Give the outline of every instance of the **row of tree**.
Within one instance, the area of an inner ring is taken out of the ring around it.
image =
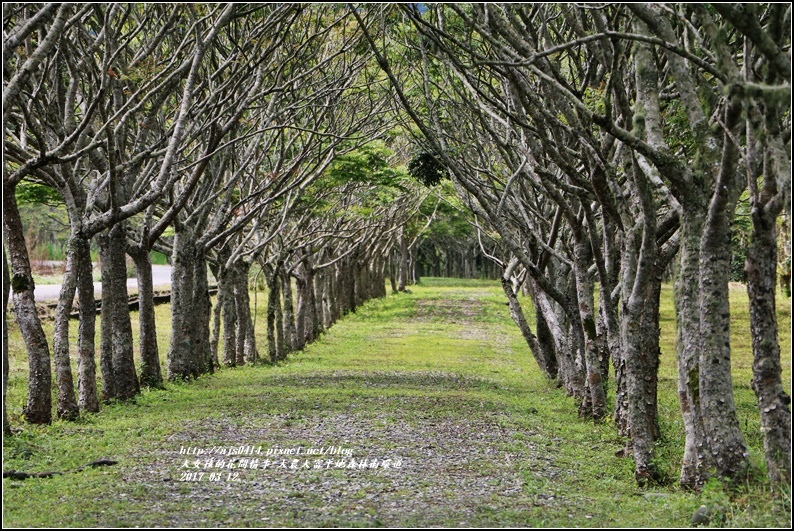
[[[748,453],[736,416],[731,375],[728,288],[731,258],[731,226],[739,194],[748,190],[753,229],[745,267],[751,310],[754,363],[753,387],[758,396],[770,478],[790,481],[790,399],[782,385],[775,307],[776,219],[790,201],[791,172],[790,57],[790,5],[669,4],[590,5],[558,4],[449,5],[385,7],[355,13],[412,126],[436,161],[436,181],[448,172],[460,200],[480,219],[503,250],[493,256],[502,266],[502,282],[512,313],[541,369],[578,399],[580,415],[597,419],[607,415],[606,396],[609,360],[614,365],[616,401],[614,416],[619,433],[629,437],[639,483],[655,480],[654,443],[660,436],[656,395],[659,358],[659,299],[663,274],[674,262],[679,398],[687,435],[680,484],[698,488],[713,469],[724,478],[740,479],[748,472]],[[516,293],[523,282],[537,314],[537,329],[529,328]],[[409,60],[401,61],[393,56],[394,42]]]
[[[191,379],[225,366],[259,361],[249,298],[249,273],[254,263],[265,273],[268,288],[268,360],[277,361],[315,339],[324,328],[371,297],[383,296],[393,252],[405,238],[403,228],[425,198],[404,174],[389,169],[389,149],[373,142],[391,128],[385,88],[362,34],[347,8],[339,5],[127,4],[5,4],[3,8],[4,290],[6,308],[12,286],[15,317],[27,348],[30,368],[25,420],[34,423],[50,423],[53,362],[35,305],[33,280],[16,194],[20,181],[33,181],[56,191],[68,212],[69,230],[63,283],[56,312],[52,342],[58,418],[76,419],[80,411],[96,412],[104,400],[133,398],[143,386],[160,387],[165,379]],[[155,323],[151,251],[167,252],[172,263],[171,336],[166,375],[162,375]],[[139,362],[136,366],[126,284],[126,255],[134,261],[138,284],[140,317]],[[96,319],[90,247],[98,243],[102,277],[99,359],[101,388],[97,386]],[[76,296],[79,308],[77,390],[70,361],[69,317]],[[218,281],[218,299],[213,311],[208,286],[208,267]],[[7,385],[7,334],[4,321],[4,398]],[[4,430],[9,432],[4,399]]]
[[[151,286],[151,250],[166,252],[173,259],[172,332],[167,378],[182,379],[259,359],[248,297],[248,273],[256,263],[268,283],[268,359],[277,360],[311,341],[334,320],[370,297],[384,295],[387,275],[398,292],[422,274],[492,275],[496,263],[510,310],[541,370],[575,397],[582,417],[605,418],[610,363],[614,368],[615,420],[620,434],[628,437],[640,484],[657,479],[652,449],[660,434],[656,413],[660,290],[667,271],[676,270],[678,389],[687,436],[680,483],[697,489],[711,473],[739,480],[748,470],[747,450],[736,417],[731,377],[728,290],[732,254],[731,225],[739,196],[747,190],[753,229],[746,264],[755,360],[753,387],[758,394],[769,474],[776,481],[790,480],[790,398],[782,387],[775,307],[777,219],[790,200],[790,7],[783,4],[612,5],[506,4],[470,5],[269,5],[9,4],[4,6],[4,227],[16,319],[29,350],[30,384],[26,420],[50,422],[50,352],[35,310],[32,277],[16,200],[16,187],[25,178],[54,188],[67,207],[70,228],[64,283],[56,315],[53,343],[59,417],[97,410],[102,399],[133,397],[142,385],[161,386]],[[428,186],[449,178],[456,197],[430,200],[388,165],[388,151],[371,141],[393,128],[397,116],[423,149],[408,170]],[[126,293],[125,253],[134,259],[141,293],[140,372],[135,367]],[[100,246],[103,284],[100,351],[101,397],[96,386],[95,317],[89,250],[92,240]],[[76,295],[80,309],[77,397],[69,360],[68,315]],[[518,290],[530,295],[536,318],[534,330],[525,317]],[[220,285],[214,309],[208,293],[208,266]]]

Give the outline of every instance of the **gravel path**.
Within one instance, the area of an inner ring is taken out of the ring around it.
[[[229,413],[175,433],[158,449],[125,473],[125,481],[143,483],[160,493],[156,502],[136,516],[142,525],[155,513],[157,525],[307,526],[312,527],[343,526],[393,527],[526,526],[529,517],[545,510],[564,510],[566,501],[551,494],[530,493],[524,482],[528,471],[539,481],[551,481],[568,472],[557,467],[549,450],[526,442],[533,436],[523,421],[481,392],[501,389],[497,381],[442,371],[352,371],[348,370],[268,377],[262,382],[261,411]],[[422,301],[414,318],[403,323],[402,334],[429,320],[454,317],[472,338],[483,340],[496,333],[476,318],[483,306],[477,299]],[[349,388],[370,390],[354,398],[333,396]],[[180,509],[188,498],[192,508],[189,514]],[[289,389],[301,388],[301,396],[289,397]],[[303,392],[322,397],[312,404]]]

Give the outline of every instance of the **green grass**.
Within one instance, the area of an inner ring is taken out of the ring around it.
[[[56,422],[48,427],[21,425],[27,361],[16,329],[11,329],[10,413],[18,434],[4,440],[4,468],[32,472],[73,469],[100,458],[119,460],[118,466],[69,473],[49,479],[4,480],[3,521],[6,526],[34,527],[97,526],[367,526],[406,526],[685,527],[700,504],[723,508],[712,526],[784,527],[790,521],[790,498],[780,493],[772,495],[763,479],[729,495],[719,484],[709,484],[700,496],[678,490],[675,483],[684,446],[675,385],[674,320],[670,287],[664,289],[662,311],[662,358],[659,411],[664,437],[657,447],[658,461],[669,483],[644,492],[634,483],[632,461],[614,455],[624,444],[609,421],[598,424],[577,419],[575,403],[541,375],[507,312],[502,291],[495,282],[425,279],[409,293],[372,301],[336,324],[315,343],[280,365],[227,369],[189,384],[169,384],[164,391],[145,392],[132,404],[114,404],[75,423]],[[179,448],[242,445],[289,448],[334,445],[351,449],[355,458],[403,459],[400,470],[237,470],[238,481],[227,480],[230,470],[224,468],[222,481],[180,481],[185,459]],[[746,292],[732,285],[734,380],[738,413],[760,478],[764,467],[757,404],[748,384],[752,370]],[[790,299],[779,301],[785,386],[791,386]],[[157,306],[161,357],[168,348],[168,306]],[[265,347],[265,296],[258,295],[257,341],[261,352]]]

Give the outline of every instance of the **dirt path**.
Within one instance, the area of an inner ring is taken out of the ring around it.
[[[563,510],[564,501],[552,494],[526,492],[524,475],[528,472],[551,481],[564,472],[547,451],[535,450],[533,445],[515,444],[532,436],[523,419],[515,418],[496,400],[503,391],[499,381],[448,370],[336,370],[328,369],[268,376],[261,381],[263,411],[222,415],[204,423],[196,423],[168,438],[174,450],[139,468],[140,477],[148,477],[152,469],[162,472],[152,487],[162,490],[158,507],[151,507],[167,519],[159,525],[207,524],[221,517],[226,525],[305,526],[523,526],[547,509]],[[504,342],[497,327],[483,320],[486,293],[469,292],[448,298],[416,301],[413,316],[380,324],[363,342],[373,347],[411,337],[409,345],[430,340],[443,348],[446,343],[465,341],[478,344],[473,351],[484,357],[495,355],[487,349]],[[183,504],[188,495],[194,508],[190,517],[168,509]],[[367,362],[371,352],[346,353],[347,362]],[[243,446],[241,455],[223,456],[220,452]],[[194,453],[178,454],[176,447]]]
[[[80,424],[59,425],[5,449],[10,468],[32,472],[71,469],[102,457],[118,461],[117,466],[13,484],[4,495],[4,522],[19,527],[221,527],[422,527],[545,527],[686,525],[698,502],[664,493],[648,498],[637,491],[630,464],[613,455],[620,444],[610,426],[595,426],[579,421],[568,399],[541,376],[509,317],[499,287],[430,287],[372,302],[338,322],[316,342],[281,365],[227,369],[185,385],[170,384],[167,390],[144,393],[135,403],[114,406]]]

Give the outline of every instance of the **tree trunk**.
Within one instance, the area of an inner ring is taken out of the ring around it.
[[[101,396],[103,401],[107,402],[116,397],[114,372],[113,367],[113,347],[112,336],[113,332],[112,319],[112,307],[114,303],[111,291],[104,288],[106,280],[114,276],[112,260],[108,257],[109,247],[108,234],[103,232],[97,235],[97,241],[100,251],[100,260],[102,283],[100,323],[100,369],[102,377],[102,391]]]
[[[555,312],[552,301],[538,288],[535,295],[537,304],[544,316],[554,342],[558,369],[557,376],[558,384],[566,389],[567,393],[577,399],[582,400],[585,394],[584,385],[584,377],[576,362],[576,351],[574,347],[575,343],[573,336],[568,333],[569,325],[562,312]]]
[[[314,342],[322,331],[322,325],[318,314],[318,310],[315,289],[315,274],[311,267],[306,262],[304,268],[304,272],[306,279],[303,286],[304,292],[303,300],[305,301],[304,310],[306,314],[305,322],[305,330],[306,344],[310,344]]]
[[[296,331],[294,344],[295,350],[302,350],[306,344],[306,336],[305,334],[307,313],[306,286],[305,288],[306,281],[304,277],[298,276],[296,278],[297,303],[296,308]]]
[[[50,352],[35,305],[34,286],[27,249],[24,239],[24,234],[17,205],[14,187],[3,185],[3,216],[11,269],[11,286],[13,290],[14,309],[16,320],[27,349],[29,362],[29,391],[24,413],[27,422],[38,424],[50,424],[52,417]]]
[[[154,303],[152,267],[151,257],[147,250],[128,245],[128,252],[135,262],[137,278],[139,307],[140,358],[141,362],[140,377],[141,385],[153,388],[162,388],[163,386],[156,332],[156,321]]]
[[[775,229],[776,215],[768,213],[762,206],[758,205],[752,209],[753,227],[753,238],[747,256],[745,268],[750,307],[752,338],[754,357],[752,386],[758,398],[767,467],[770,479],[776,482],[789,483],[791,479],[791,426],[790,397],[784,390],[781,379],[780,349],[777,334],[777,324],[775,304],[776,265],[777,261]]]
[[[408,253],[405,235],[405,229],[403,226],[400,230],[400,261],[398,281],[398,291],[402,292],[406,290],[406,286],[408,281]]]
[[[79,415],[79,411],[74,389],[74,385],[70,360],[69,329],[69,321],[74,301],[77,281],[77,271],[76,256],[78,252],[75,235],[71,234],[67,246],[65,270],[55,314],[53,348],[54,365],[56,374],[56,384],[58,391],[57,405],[56,409],[58,418],[66,420],[76,420]]]
[[[726,138],[720,172],[728,175],[719,179],[709,207],[700,245],[700,331],[702,338],[702,347],[700,351],[700,374],[699,381],[703,419],[717,471],[720,476],[731,479],[742,479],[748,469],[747,450],[739,424],[734,403],[731,371],[730,326],[730,313],[728,285],[732,252],[730,230],[740,190],[737,170],[731,171],[738,156],[738,149]]]
[[[286,358],[286,354],[296,349],[296,330],[293,307],[293,296],[291,282],[291,278],[289,274],[284,273],[282,276],[282,295],[284,322],[284,337],[285,349],[280,359]]]
[[[398,292],[396,277],[395,254],[393,249],[390,253],[389,262],[389,279],[392,291],[393,294]]]
[[[220,368],[218,350],[221,331],[221,312],[223,301],[223,297],[222,293],[219,289],[216,295],[216,302],[212,312],[212,331],[210,341],[210,350],[214,368]],[[216,270],[214,273],[217,280],[220,275]]]
[[[697,489],[705,483],[708,469],[713,466],[712,459],[706,439],[700,404],[701,397],[699,383],[700,322],[698,303],[699,295],[699,266],[698,261],[702,221],[699,217],[684,212],[681,229],[681,245],[680,272],[675,288],[677,339],[676,345],[678,358],[678,384],[679,398],[685,429],[685,447],[680,480],[682,487]]]
[[[537,339],[532,332],[526,320],[521,306],[510,282],[509,278],[504,277],[511,273],[512,267],[508,266],[507,270],[501,280],[502,287],[507,297],[511,317],[519,328],[536,362],[541,370],[548,378],[552,379],[557,377],[557,373],[556,360],[553,361],[546,359],[546,353],[541,347]],[[511,265],[517,263],[516,259]]]
[[[790,179],[791,169],[781,145],[778,123],[778,106],[771,106],[767,111],[766,128],[769,145],[764,154],[763,169],[763,188],[759,191],[755,172],[748,173],[752,204],[751,211],[753,226],[752,240],[747,255],[745,269],[750,306],[751,332],[754,356],[752,386],[758,398],[768,474],[772,481],[787,484],[791,482],[791,427],[790,396],[786,393],[781,380],[780,348],[777,333],[778,328],[775,302],[777,270],[777,249],[776,220],[785,203],[785,179]]]
[[[553,372],[556,379],[559,371],[554,341],[543,311],[536,300],[537,287],[533,279],[528,278],[524,284],[532,301],[535,312],[536,322],[536,338],[538,345],[543,357],[547,362],[549,368],[549,372]]]
[[[230,267],[221,266],[219,282],[219,294],[221,294],[223,323],[224,353],[224,365],[228,367],[232,367],[237,365],[237,318],[236,303],[234,294],[235,274],[234,269]]]
[[[101,248],[101,259],[103,266],[102,291],[102,307],[103,355],[110,355],[111,359],[114,397],[123,400],[132,399],[140,390],[134,363],[134,356],[132,330],[128,306],[125,245],[126,239],[124,223],[118,223],[109,230]],[[104,335],[106,330],[110,331],[110,345],[107,345]]]
[[[339,286],[335,279],[338,278],[338,264],[335,264],[331,270],[327,274],[327,281],[328,285],[327,289],[330,314],[330,320],[331,324],[339,320],[341,316],[339,297]]]
[[[194,238],[193,231],[177,223],[172,255],[172,295],[171,299],[172,321],[171,347],[168,354],[168,380],[195,378],[202,374],[212,371],[213,364],[210,346],[209,329],[211,307],[208,289],[206,258]]]
[[[206,257],[202,248],[197,245],[193,262],[193,282],[192,303],[195,313],[195,321],[193,329],[193,348],[196,371],[196,377],[203,374],[211,374],[213,370],[213,360],[210,347],[210,324],[212,307],[209,292]]]
[[[586,238],[580,236],[574,244],[575,263],[574,270],[576,281],[578,306],[583,335],[583,348],[585,364],[587,388],[590,395],[590,401],[593,411],[587,411],[586,415],[598,420],[606,415],[606,399],[601,372],[602,364],[599,358],[599,341],[596,330],[595,317],[594,287],[587,270],[590,260],[591,254],[589,242]]]
[[[280,305],[280,289],[280,280],[277,271],[274,267],[273,272],[267,272],[266,277],[268,288],[267,325],[267,332],[268,350],[270,361],[274,363],[280,359],[277,341],[276,307]]]
[[[99,398],[97,390],[95,350],[96,322],[96,303],[93,282],[93,266],[91,260],[89,239],[82,237],[75,242],[78,250],[77,261],[78,266],[77,291],[79,310],[78,345],[78,406],[82,409],[89,412],[99,412]]]
[[[232,266],[233,274],[234,305],[236,329],[235,336],[235,351],[236,365],[241,366],[245,365],[247,361],[246,350],[246,342],[250,320],[250,307],[248,293],[248,270],[245,266],[244,262],[237,262]]]
[[[281,269],[277,267],[273,281],[277,294],[275,305],[275,350],[277,359],[285,359],[287,350],[284,334],[285,326],[281,298],[281,278],[282,274]],[[253,338],[253,325],[250,329]]]
[[[5,249],[5,244],[3,244],[3,288],[4,308],[3,331],[3,393],[2,397],[3,403],[3,434],[7,436],[13,435],[7,413],[7,394],[9,371],[8,344],[7,314],[7,310],[10,294],[10,277]]]

